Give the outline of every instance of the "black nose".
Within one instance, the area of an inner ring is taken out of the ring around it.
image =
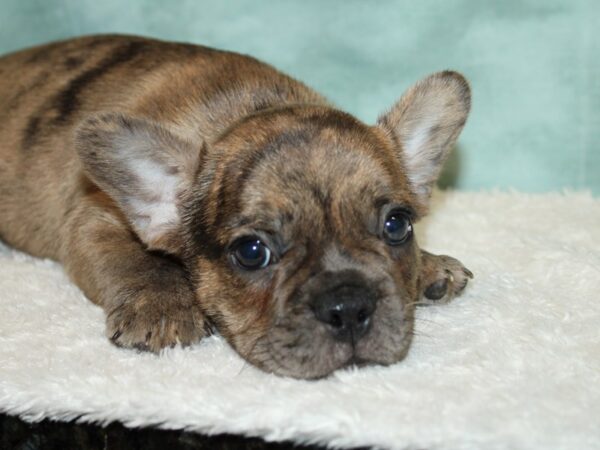
[[[371,289],[364,286],[355,286],[345,284],[316,296],[313,303],[313,311],[318,320],[329,325],[330,330],[334,337],[342,341],[354,343],[364,336],[370,327],[372,316],[376,308],[377,294]]]

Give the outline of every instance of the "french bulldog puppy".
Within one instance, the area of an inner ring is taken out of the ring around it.
[[[118,346],[157,352],[166,346],[194,344],[214,328],[249,362],[268,372],[300,378],[318,378],[351,364],[392,364],[404,358],[411,340],[415,304],[447,301],[462,291],[472,274],[455,259],[419,250],[412,227],[427,211],[430,195],[443,163],[465,123],[470,107],[470,87],[460,74],[448,71],[433,74],[414,85],[372,127],[330,105],[323,97],[301,83],[250,57],[199,46],[125,36],[89,36],[34,48],[0,57],[0,237],[8,244],[36,256],[57,259],[89,299],[106,311],[106,336]]]

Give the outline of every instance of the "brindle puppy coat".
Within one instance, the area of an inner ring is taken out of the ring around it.
[[[435,256],[419,250],[411,226],[425,213],[433,184],[469,113],[470,93],[466,79],[454,72],[435,73],[415,85],[372,127],[335,108],[311,89],[253,58],[197,46],[120,36],[83,37],[26,50],[0,58],[0,237],[13,246],[37,256],[57,259],[87,296],[107,312],[107,337],[120,346],[156,351],[168,345],[197,343],[213,325],[245,359],[268,372],[305,378],[322,377],[347,364],[394,363],[404,356],[411,340],[414,305],[423,302],[448,300],[464,288],[471,273],[453,258]]]

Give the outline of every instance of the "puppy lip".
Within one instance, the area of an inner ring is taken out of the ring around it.
[[[308,379],[312,379],[315,380],[328,378],[338,371],[350,370],[353,368],[359,368],[377,364],[379,364],[375,361],[373,361],[359,357],[353,352],[349,358],[346,361],[331,369],[327,372],[313,377],[308,377]],[[307,378],[307,377],[300,376],[300,378]]]
[[[361,358],[355,355],[352,355],[352,356],[345,365],[351,366],[350,365],[359,367],[363,367],[372,364],[372,362],[367,359]]]
[[[363,367],[365,366],[374,364],[376,362],[357,356],[355,352],[353,352],[353,353],[349,359],[343,364],[342,368],[353,367]]]

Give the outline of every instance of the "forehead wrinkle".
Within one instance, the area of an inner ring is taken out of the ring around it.
[[[387,140],[382,137],[377,127],[368,126],[350,116],[354,121],[354,126],[346,128],[343,132],[337,132],[330,128],[321,128],[319,136],[332,147],[340,150],[344,153],[358,153],[363,155],[376,164],[388,177],[392,184],[400,178],[404,179],[403,175],[398,172],[401,165],[397,155]]]
[[[250,193],[246,192],[241,195],[243,206],[240,219],[250,227],[270,233],[278,238],[281,245],[286,248],[290,245],[302,245],[305,241],[306,232],[311,232],[311,241],[320,239],[320,231],[323,227],[324,222],[321,210],[312,200],[306,201],[283,195],[278,191],[278,195],[270,195],[263,191]]]
[[[376,208],[376,198],[397,198],[394,177],[397,167],[387,160],[388,155],[384,148],[379,151],[374,148],[375,136],[351,140],[337,134],[331,139],[304,129],[287,133],[280,133],[259,149],[253,152],[255,160],[243,169],[242,173],[229,188],[237,202],[237,211],[244,212],[247,217],[265,216],[272,222],[278,220],[280,229],[287,222],[279,219],[287,212],[293,211],[297,214],[295,219],[302,234],[315,230],[323,229],[329,234],[345,231],[339,227],[333,227],[332,213],[337,215],[342,223],[348,215],[364,223],[364,228]],[[239,161],[248,161],[240,156]]]
[[[360,155],[345,153],[345,157],[341,161],[329,161],[328,164],[323,164],[318,168],[321,188],[328,194],[330,203],[333,208],[339,209],[342,216],[347,214],[349,210],[368,211],[383,199],[395,197],[392,180],[389,172],[380,170],[378,161]]]
[[[306,143],[309,139],[308,130],[295,128],[293,129],[285,129],[281,132],[273,136],[269,136],[260,143],[246,143],[246,149],[230,153],[221,170],[221,182],[216,194],[217,209],[214,224],[219,224],[224,221],[225,207],[228,203],[235,211],[242,211],[241,198],[254,174],[260,167],[266,164],[279,153],[292,143],[296,146]]]
[[[299,225],[300,231],[313,232],[320,229],[329,234],[338,234],[334,226],[334,215],[340,219],[336,222],[344,222],[344,216],[351,215],[353,220],[358,219],[366,225],[375,198],[390,197],[392,193],[386,175],[382,174],[376,161],[359,153],[338,149],[333,152],[314,147],[302,151],[307,160],[305,164],[295,164],[289,159],[298,156],[298,152],[272,154],[255,170],[249,178],[247,185],[240,197],[245,213],[251,217],[265,215],[272,221],[279,218],[282,226],[286,221],[280,219],[290,212],[296,213],[295,222]],[[320,160],[321,155],[326,156]]]
[[[340,136],[335,134],[329,137],[322,139],[313,147],[309,158],[307,162],[311,172],[325,184],[332,184],[337,185],[349,177],[355,179],[361,175],[366,173],[371,179],[384,180],[392,187],[395,183],[397,177],[395,160],[389,157],[386,151],[373,145],[372,140],[361,137],[351,136],[347,133]],[[323,133],[318,137],[323,138]]]

